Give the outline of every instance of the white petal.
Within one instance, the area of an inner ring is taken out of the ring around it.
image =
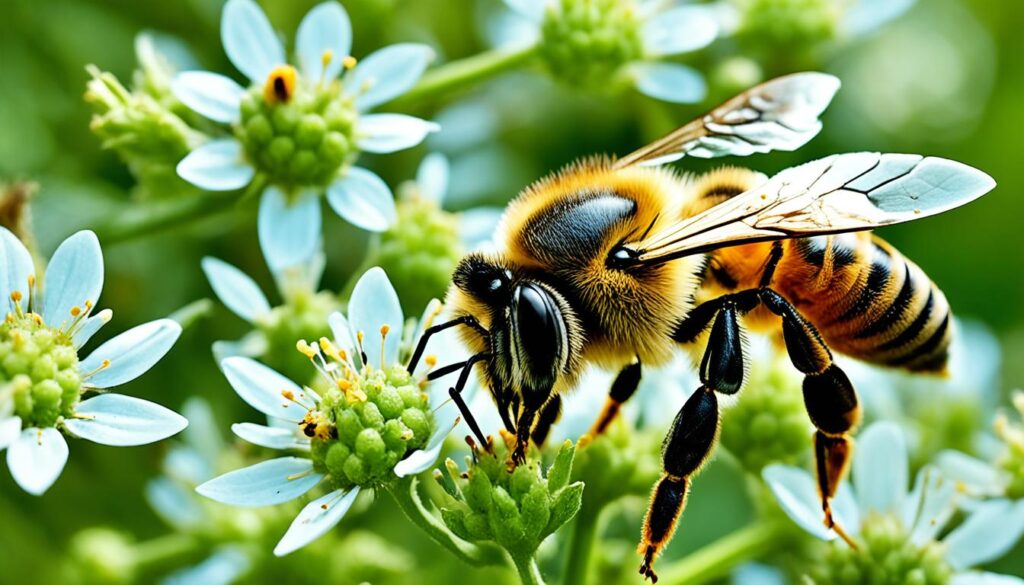
[[[538,24],[543,20],[545,10],[550,3],[546,0],[504,0],[506,5],[520,15]]]
[[[221,24],[221,37],[226,54],[233,64],[255,84],[262,84],[274,67],[285,63],[284,49],[265,14],[253,0],[228,0],[223,9]]]
[[[164,472],[167,476],[191,485],[197,485],[212,478],[215,474],[213,466],[217,462],[208,460],[201,452],[193,448],[175,443],[171,445],[162,465]]]
[[[20,436],[21,432],[22,422],[20,418],[16,416],[11,416],[0,420],[0,451],[6,448],[16,440]]]
[[[348,306],[348,314],[354,337],[358,339],[360,331],[364,334],[363,350],[367,357],[369,365],[374,367],[391,366],[397,359],[404,318],[397,294],[383,269],[375,266],[362,275],[353,289]],[[386,325],[391,329],[385,340],[383,359],[381,354],[382,346],[381,328]]]
[[[712,9],[708,7],[691,5],[678,7],[655,15],[644,24],[641,35],[644,43],[645,53],[651,56],[673,55],[698,50],[710,44],[717,37],[719,30],[718,22]]]
[[[181,414],[187,418],[189,423],[183,434],[183,438],[186,445],[200,453],[211,468],[217,467],[224,445],[219,424],[209,402],[203,398],[194,396],[187,399],[182,406]]]
[[[1024,585],[1024,579],[1015,576],[984,572],[970,572],[953,575],[949,585]]]
[[[697,103],[703,100],[707,93],[707,86],[701,73],[695,69],[678,63],[645,62],[629,65],[638,91],[653,98],[672,103]]]
[[[215,293],[225,306],[237,315],[248,322],[253,322],[257,316],[269,312],[271,308],[267,299],[256,283],[247,275],[237,268],[225,262],[213,257],[204,257],[201,264],[204,271]]]
[[[341,73],[343,59],[350,55],[352,40],[352,28],[348,14],[340,4],[334,1],[329,1],[320,4],[309,11],[303,19],[298,28],[296,42],[296,50],[301,71],[304,77],[312,81],[331,80]],[[329,50],[331,58],[325,70],[323,60]]]
[[[502,208],[490,207],[479,207],[464,211],[459,214],[458,228],[461,241],[467,250],[476,250],[481,246],[493,241],[500,220],[504,212]]]
[[[9,447],[7,453],[7,463],[12,476],[16,483],[27,492],[33,495],[42,495],[57,479],[65,466],[68,456],[68,446],[62,434],[54,428],[43,429],[32,427],[22,431],[20,435]]]
[[[188,425],[188,421],[180,415],[158,404],[137,398],[116,394],[101,394],[80,403],[75,410],[75,418],[66,418],[64,424],[69,431],[81,438],[105,445],[118,446],[130,446],[147,444],[161,440],[178,433]]]
[[[395,465],[394,472],[399,478],[418,474],[432,467],[436,462],[440,454],[445,438],[455,427],[459,419],[455,417],[454,419],[443,423],[438,422],[439,432],[435,432],[428,445],[422,449],[414,451]],[[458,411],[453,408],[448,410]]]
[[[194,566],[175,571],[161,581],[161,585],[227,585],[239,582],[239,578],[250,569],[251,562],[242,548],[223,547],[208,558]]]
[[[346,493],[341,490],[335,490],[307,504],[297,516],[273,551],[276,556],[284,556],[307,545],[335,527],[348,511],[360,491],[357,486]]]
[[[960,484],[967,493],[973,496],[997,496],[1004,493],[1006,486],[1006,478],[1000,470],[983,461],[954,450],[946,450],[939,453],[935,459],[936,465],[944,476]]]
[[[231,357],[224,360],[221,365],[225,375],[233,388],[244,401],[264,414],[296,423],[301,422],[307,410],[283,397],[282,392],[288,391],[300,398],[305,395],[299,386],[274,370],[260,363],[246,357]]]
[[[78,326],[73,335],[73,342],[76,348],[80,348],[86,344],[99,330],[111,320],[113,312],[109,309],[105,309],[94,315],[88,318]]]
[[[359,149],[374,153],[389,153],[413,147],[421,143],[429,133],[440,130],[440,126],[433,122],[402,114],[369,114],[362,116],[359,120],[357,130],[359,137],[357,141]]]
[[[12,233],[5,228],[0,227],[0,296],[0,307],[6,307],[2,314],[15,310],[11,296],[16,290],[22,294],[22,307],[27,309],[27,302],[29,295],[29,277],[35,275],[34,264],[30,254],[21,241]]]
[[[165,477],[160,477],[147,483],[145,487],[145,497],[150,506],[166,522],[179,529],[197,526],[204,520],[205,514],[191,490],[187,491],[177,483]]]
[[[842,25],[846,32],[853,35],[860,35],[868,33],[878,28],[901,15],[914,5],[915,0],[855,0],[850,7],[845,10]]]
[[[359,167],[350,167],[345,175],[330,185],[327,192],[328,203],[339,216],[356,226],[369,231],[384,231],[397,221],[397,212],[391,191],[385,182],[374,173]]]
[[[261,199],[258,220],[258,230],[261,249],[272,271],[279,272],[289,267],[308,262],[317,251],[321,233],[321,215],[319,197],[313,192],[298,193],[292,202],[286,196],[279,188],[271,186],[266,189]]]
[[[946,559],[955,570],[963,570],[998,559],[1012,549],[1024,531],[1024,500],[1016,502],[1002,499],[982,502],[969,517],[943,540],[946,546]]]
[[[323,476],[313,471],[313,464],[309,459],[294,457],[280,457],[227,473],[204,483],[195,489],[199,494],[219,502],[236,506],[251,507],[274,505],[290,501],[301,496],[317,485]]]
[[[355,350],[355,343],[351,328],[348,321],[342,313],[338,312],[333,312],[328,318],[328,324],[332,332],[334,338],[334,342],[338,348],[344,350],[356,363],[360,363],[360,358],[358,354]]]
[[[177,74],[172,81],[171,88],[173,95],[188,107],[203,116],[217,122],[226,123],[234,123],[240,119],[240,103],[245,90],[232,79],[215,73],[203,71],[186,71]]]
[[[102,289],[104,273],[102,252],[96,235],[90,231],[80,231],[65,240],[54,253],[46,270],[43,311],[42,315],[47,324],[58,327],[71,322],[75,318],[71,313],[72,307],[78,307],[82,312],[87,312],[87,301],[89,307],[95,306]]]
[[[244,159],[241,144],[233,138],[224,138],[205,143],[191,152],[179,162],[176,169],[179,176],[186,181],[200,188],[212,191],[225,191],[239,189],[249,184],[255,174],[254,168]]]
[[[181,334],[182,328],[178,323],[170,319],[161,319],[137,326],[124,332],[103,344],[80,363],[79,370],[83,372],[98,372],[87,380],[89,384],[97,388],[109,388],[131,381],[146,372],[168,352]],[[109,360],[109,366],[103,367],[105,360]]]
[[[281,450],[295,449],[307,451],[310,447],[308,440],[304,441],[296,434],[297,427],[285,428],[272,427],[251,423],[235,423],[231,428],[235,435],[252,444],[270,449]]]
[[[917,546],[922,546],[935,539],[936,535],[943,529],[956,510],[955,501],[957,490],[954,482],[944,476],[936,468],[928,466],[918,472],[913,490],[905,500],[902,513],[904,526],[911,530],[910,541]]]
[[[434,152],[425,156],[418,168],[415,181],[422,197],[434,201],[441,206],[447,193],[450,173],[450,165],[446,156],[439,152]]]
[[[798,525],[813,536],[823,540],[832,540],[837,536],[825,527],[823,522],[824,518],[820,500],[814,480],[806,471],[795,467],[780,465],[768,465],[762,472],[762,476],[785,513]]]
[[[789,581],[783,571],[775,567],[757,562],[747,562],[736,569],[732,572],[731,585],[787,585]]]
[[[888,422],[881,422],[871,425],[858,436],[853,465],[853,475],[859,507],[864,512],[897,513],[902,509],[903,501],[908,488],[909,476],[907,447],[903,433],[898,425]]]
[[[355,101],[357,108],[361,111],[365,111],[399,96],[409,90],[420,78],[434,56],[434,51],[427,45],[411,43],[402,43],[388,46],[376,51],[365,58],[344,78],[344,84],[350,94],[356,96]]]

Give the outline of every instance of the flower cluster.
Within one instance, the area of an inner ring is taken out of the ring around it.
[[[0,302],[7,312],[0,329],[0,449],[7,448],[7,464],[15,481],[26,491],[39,496],[57,480],[67,462],[68,450],[65,434],[106,445],[123,446],[147,444],[170,436],[184,429],[188,422],[176,413],[148,401],[103,391],[130,381],[146,372],[169,351],[181,332],[180,324],[166,319],[143,324],[112,338],[80,361],[78,351],[113,317],[109,308],[92,315],[103,285],[103,260],[99,243],[94,233],[83,230],[64,241],[55,252],[44,275],[45,291],[39,288],[32,256],[22,243],[6,229],[0,228]],[[94,397],[82,400],[84,393],[98,392]]]

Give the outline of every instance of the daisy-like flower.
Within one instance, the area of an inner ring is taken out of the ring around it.
[[[69,455],[65,435],[113,446],[141,445],[161,440],[182,430],[188,424],[185,418],[159,405],[133,397],[104,392],[141,376],[166,354],[180,335],[181,326],[169,319],[156,320],[136,327],[112,338],[80,361],[78,351],[113,316],[109,308],[92,315],[103,285],[103,257],[96,234],[83,230],[66,239],[53,254],[40,289],[31,254],[10,231],[0,228],[0,306],[5,307],[6,317],[0,328],[0,450],[7,448],[7,464],[14,479],[28,494],[41,495],[58,479]],[[83,394],[96,391],[97,395],[82,401]]]
[[[720,27],[714,8],[707,5],[681,5],[663,0],[504,0],[519,18],[504,18],[496,35],[502,42],[518,44],[538,43],[540,55],[555,78],[570,85],[591,89],[605,89],[629,82],[640,92],[653,98],[674,103],[696,103],[702,101],[707,91],[705,80],[697,69],[666,59],[704,48],[717,38]]]
[[[214,356],[218,363],[229,357],[238,355],[262,359],[272,367],[298,378],[299,372],[313,374],[308,368],[308,360],[294,350],[295,339],[316,339],[329,333],[327,317],[341,307],[337,297],[329,291],[318,291],[325,263],[322,245],[318,243],[312,254],[300,263],[277,270],[270,266],[282,303],[274,307],[255,281],[237,267],[214,257],[204,257],[202,267],[216,295],[227,308],[253,326],[253,330],[237,341],[216,341],[213,345]],[[296,242],[282,240],[263,247],[295,245]],[[275,254],[275,250],[269,249],[268,257]]]
[[[338,524],[362,489],[387,488],[399,478],[423,472],[436,462],[444,439],[457,422],[454,406],[441,407],[447,400],[447,393],[435,392],[437,381],[425,390],[425,372],[409,372],[398,360],[404,319],[398,297],[383,270],[374,267],[362,276],[353,289],[347,317],[337,312],[328,319],[335,340],[323,338],[311,344],[301,340],[297,347],[313,364],[323,380],[319,391],[295,383],[271,369],[247,357],[230,357],[221,364],[227,379],[241,398],[265,415],[293,424],[292,429],[241,422],[231,428],[240,438],[260,446],[292,452],[287,455],[222,475],[197,487],[198,493],[220,502],[240,506],[267,506],[294,500],[322,483],[329,491],[304,507],[274,550],[279,557],[305,546]],[[436,301],[429,306],[412,339],[417,339],[441,309]],[[458,346],[449,338],[434,336],[428,346],[448,351]],[[438,362],[429,352],[424,369]],[[453,355],[446,355],[443,364],[458,361]]]
[[[213,139],[188,154],[176,167],[180,177],[211,192],[241,189],[255,180],[270,185],[263,189],[257,224],[268,260],[275,269],[295,264],[315,248],[322,228],[319,196],[325,192],[329,205],[343,218],[362,229],[382,231],[396,220],[391,190],[379,176],[353,164],[361,151],[384,154],[415,146],[439,126],[433,123],[401,114],[366,114],[369,110],[406,92],[421,77],[434,53],[428,46],[408,43],[384,47],[357,64],[350,55],[352,32],[348,15],[339,3],[331,1],[315,6],[302,20],[295,39],[298,69],[286,63],[285,50],[263,11],[251,0],[228,0],[223,9],[221,26],[222,42],[230,61],[250,80],[248,90],[224,75],[200,71],[179,72],[171,86],[176,97],[199,114],[230,127],[231,136]],[[293,242],[290,247],[276,245],[285,241]]]
[[[853,486],[842,484],[833,503],[837,519],[858,543],[857,551],[838,541],[830,545],[820,562],[808,568],[809,577],[816,583],[905,583],[969,585],[1024,584],[1024,580],[1009,576],[970,570],[1008,553],[1024,531],[1024,502],[990,501],[977,506],[960,525],[942,536],[957,507],[957,483],[945,477],[935,467],[925,467],[918,473],[912,491],[907,492],[909,477],[907,448],[902,430],[894,423],[882,422],[870,426],[860,435],[853,465]],[[803,469],[779,465],[765,467],[762,475],[786,514],[812,536],[831,542],[837,535],[822,524],[821,504],[814,478]]]

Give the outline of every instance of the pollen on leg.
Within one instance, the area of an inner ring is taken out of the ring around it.
[[[272,70],[267,79],[264,85],[263,92],[264,100],[269,104],[287,103],[290,102],[295,93],[297,81],[297,73],[294,67],[290,65],[279,65]]]

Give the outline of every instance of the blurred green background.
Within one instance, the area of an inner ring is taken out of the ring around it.
[[[741,161],[767,173],[830,153],[863,150],[922,153],[960,160],[992,174],[1000,185],[992,194],[954,213],[885,230],[881,234],[923,267],[944,290],[957,314],[981,320],[995,331],[1004,346],[1004,391],[1024,384],[1024,366],[1017,357],[1024,348],[1024,251],[1019,238],[1024,202],[1024,171],[1018,157],[1024,126],[1024,50],[1020,3],[1015,0],[921,0],[906,15],[866,38],[817,45],[807,50],[741,39],[720,41],[691,61],[712,80],[711,98],[701,106],[666,106],[644,98],[584,96],[552,86],[538,74],[525,74],[417,106],[409,112],[430,117],[461,99],[479,105],[494,125],[494,133],[468,148],[440,134],[436,145],[448,151],[457,171],[452,197],[457,207],[504,203],[528,182],[582,155],[598,152],[624,153],[694,116],[717,99],[733,93],[739,55],[754,61],[767,76],[810,66],[840,75],[845,85],[824,118],[825,129],[817,139],[797,153],[757,156]],[[97,226],[132,207],[132,177],[116,155],[103,150],[89,130],[90,110],[83,101],[87,64],[94,63],[127,82],[136,65],[132,39],[146,28],[182,38],[207,70],[232,72],[219,43],[219,0],[140,2],[132,0],[6,0],[0,7],[4,23],[0,44],[0,182],[30,181],[39,187],[32,201],[34,228],[47,256],[63,238],[78,229]],[[0,583],[51,582],[75,532],[94,525],[113,526],[143,541],[168,531],[142,498],[145,482],[158,474],[167,443],[122,450],[74,440],[68,467],[56,485],[40,499],[21,492],[6,471],[0,472]],[[191,226],[104,248],[107,276],[100,306],[114,309],[114,320],[101,337],[163,315],[211,293],[198,265],[202,255],[214,255],[238,265],[271,291],[273,284],[258,251],[252,209],[215,216]],[[474,54],[486,47],[480,24],[487,12],[502,8],[497,0],[343,0],[354,23],[356,56],[400,39],[433,43],[444,61]],[[214,339],[234,339],[244,332],[243,324],[219,305],[212,317],[191,328],[155,370],[129,385],[124,391],[178,409],[189,396],[202,396],[212,404],[221,428],[255,416],[230,390],[214,363],[209,347]],[[744,508],[719,513],[699,503],[711,493],[722,498],[743,491],[734,471],[714,465],[696,489],[686,525],[712,525],[707,530],[680,533],[682,551],[743,524]],[[328,263],[324,286],[339,291],[362,260],[369,236],[325,213]],[[376,506],[388,521],[365,515],[354,521],[410,548],[437,554],[431,543],[416,541],[389,506]],[[393,187],[412,176],[426,147],[383,159],[366,159]],[[291,32],[314,0],[262,1],[277,29]],[[702,170],[708,163],[686,161],[685,167]]]

